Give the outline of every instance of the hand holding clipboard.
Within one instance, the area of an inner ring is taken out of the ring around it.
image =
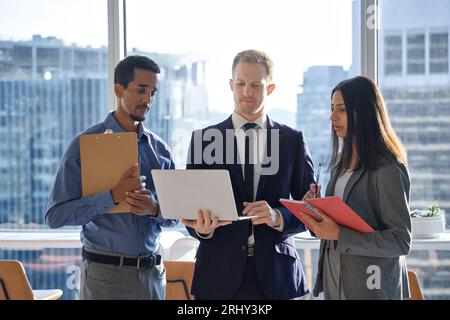
[[[132,170],[131,167],[138,162],[137,134],[133,132],[113,133],[108,132],[103,134],[85,134],[80,136],[80,152],[82,183],[82,192],[83,196],[88,196],[97,194],[111,189],[116,186],[128,170]],[[111,213],[121,213],[130,212],[130,205],[120,197],[118,197],[118,204],[112,209],[107,212]],[[130,173],[130,176],[136,172]]]

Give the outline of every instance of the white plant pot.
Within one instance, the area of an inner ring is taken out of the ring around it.
[[[413,238],[419,238],[423,239],[438,238],[441,233],[445,232],[446,224],[445,215],[445,211],[444,213],[442,209],[441,212],[438,216],[432,217],[411,217],[412,229],[412,234]]]

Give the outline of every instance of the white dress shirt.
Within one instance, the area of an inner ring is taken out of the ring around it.
[[[265,114],[262,115],[253,122],[258,126],[253,130],[257,132],[256,137],[256,143],[252,143],[253,149],[253,158],[257,162],[253,162],[254,166],[253,185],[253,191],[254,197],[256,197],[259,181],[261,173],[261,165],[265,150],[267,137],[267,118]],[[242,172],[243,178],[245,175],[244,171],[245,163],[245,139],[246,133],[242,127],[249,121],[234,112],[232,115],[232,121],[235,132],[237,147],[238,158],[239,158],[242,168]]]
[[[265,113],[252,122],[258,125],[257,126],[255,131],[257,131],[256,139],[257,143],[253,143],[253,156],[252,160],[256,160],[254,164],[254,174],[253,183],[254,197],[256,197],[259,181],[261,174],[261,164],[266,150],[267,130],[267,117]],[[236,139],[238,158],[242,167],[242,175],[244,178],[245,156],[245,137],[246,133],[242,127],[249,121],[239,115],[235,112],[232,113],[232,121]],[[277,209],[273,209],[276,214],[280,216],[280,225],[273,228],[281,232],[284,226],[282,216]],[[249,237],[248,246],[254,246],[254,238],[253,233]],[[197,231],[197,235],[202,238],[207,239],[212,238],[213,232],[207,235],[200,235]]]

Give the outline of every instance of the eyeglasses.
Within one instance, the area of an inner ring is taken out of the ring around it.
[[[138,95],[149,94],[149,92],[152,98],[156,93],[157,89],[156,88],[152,89],[148,87],[139,87],[137,88],[129,88],[129,90]]]

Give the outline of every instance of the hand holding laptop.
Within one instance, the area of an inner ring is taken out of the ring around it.
[[[200,234],[204,235],[208,235],[213,232],[217,228],[226,225],[230,224],[234,221],[218,220],[216,216],[211,216],[211,212],[208,210],[202,211],[204,210],[199,209],[197,213],[197,220],[181,219],[181,223],[196,230]]]

